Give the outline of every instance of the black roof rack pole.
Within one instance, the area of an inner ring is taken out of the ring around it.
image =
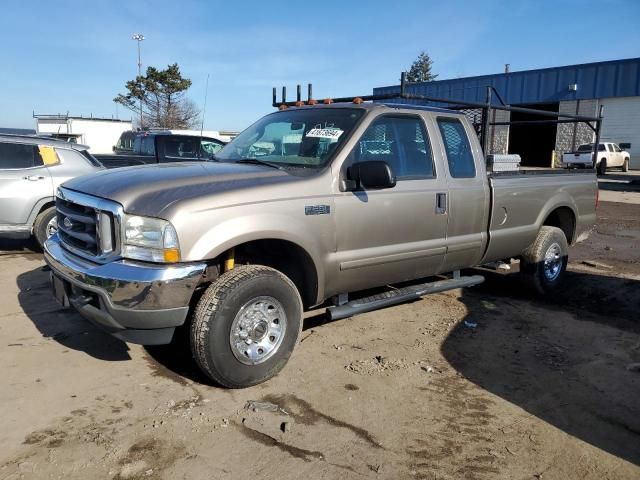
[[[485,106],[482,110],[482,121],[481,140],[481,144],[486,157],[489,153],[490,148],[489,143],[489,132],[490,112],[492,104],[492,88],[487,86],[486,91],[485,102]]]
[[[551,119],[547,120],[530,120],[512,121],[490,122],[490,125],[495,126],[524,125],[549,124],[570,124],[581,123],[581,120],[569,119]],[[588,126],[595,131],[595,128],[588,122],[583,122]]]
[[[604,104],[599,106],[598,116],[596,121],[595,140],[593,150],[592,149],[593,155],[593,168],[596,167],[598,151],[600,141],[601,133],[601,121],[602,123]]]
[[[297,86],[296,102],[301,102],[301,86],[299,83]]]
[[[506,105],[493,86],[487,86],[488,92],[495,93],[502,105],[498,105],[485,103],[465,101],[414,94],[406,92],[406,72],[401,72],[401,79],[400,92],[385,94],[342,97],[332,98],[332,103],[352,103],[355,97],[367,101],[396,100],[400,99],[417,100],[434,103],[444,104],[444,108],[466,107],[476,109],[486,109],[488,108],[505,111],[527,113],[558,119],[571,119],[577,122],[600,122],[603,117],[593,117],[540,110],[529,108]],[[296,101],[286,101],[286,87],[282,86],[282,98],[280,103],[273,102],[274,108],[280,105],[291,106],[296,106]],[[308,100],[312,100],[312,84],[308,84]]]
[[[506,105],[499,93],[495,88],[495,87],[492,86],[490,87],[492,91],[498,99],[503,106]]]
[[[307,93],[307,101],[309,101],[313,99],[312,92],[312,84],[310,83],[308,83],[307,88],[308,92]]]
[[[275,106],[276,106],[277,102],[277,91],[276,87],[273,87],[272,96],[272,105]]]

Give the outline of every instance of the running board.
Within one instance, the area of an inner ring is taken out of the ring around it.
[[[472,276],[465,276],[415,285],[393,290],[380,294],[351,301],[342,305],[327,308],[326,312],[330,320],[336,320],[379,309],[399,304],[418,299],[426,295],[450,290],[460,288],[470,287],[484,282],[484,277],[480,275],[474,275]]]

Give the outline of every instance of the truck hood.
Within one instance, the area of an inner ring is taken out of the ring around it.
[[[89,175],[75,178],[63,184],[64,188],[118,202],[124,207],[125,212],[135,214],[160,217],[175,202],[205,197],[229,191],[292,182],[301,179],[284,171],[262,166],[247,164],[203,162],[185,162],[136,166],[102,171]]]

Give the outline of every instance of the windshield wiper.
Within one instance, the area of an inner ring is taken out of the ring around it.
[[[235,163],[242,163],[249,164],[262,165],[281,170],[283,169],[283,166],[276,163],[269,162],[257,159],[258,158],[242,158],[244,159],[235,160]]]

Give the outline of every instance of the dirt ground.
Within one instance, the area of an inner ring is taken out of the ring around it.
[[[16,242],[5,242],[0,257],[0,479],[36,478],[95,479],[336,479],[640,479],[640,204],[601,203],[597,230],[588,241],[573,248],[565,292],[549,300],[533,296],[519,283],[515,274],[487,273],[487,283],[473,289],[434,295],[416,302],[330,323],[320,311],[309,313],[300,345],[281,374],[267,383],[245,390],[226,390],[210,385],[198,372],[189,356],[172,346],[149,348],[121,343],[90,325],[76,314],[59,310],[51,297],[41,255]]]

